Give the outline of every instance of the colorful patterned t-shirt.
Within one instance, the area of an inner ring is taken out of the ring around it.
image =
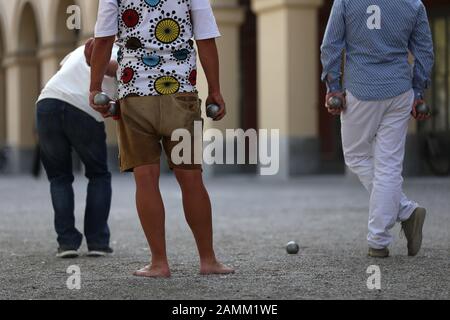
[[[180,92],[195,92],[197,75],[196,56],[193,39],[201,40],[220,36],[211,7],[208,0],[100,0],[99,15],[96,28],[96,37],[102,37],[117,34],[117,44],[121,48],[118,55],[119,68],[118,75],[120,81],[119,90],[119,98],[130,96],[149,96],[174,94]],[[114,28],[111,20],[112,16],[117,24]]]

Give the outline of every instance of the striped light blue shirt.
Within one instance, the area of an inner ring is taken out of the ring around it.
[[[341,84],[342,56],[345,48],[345,63],[344,82],[346,89],[359,99],[365,101],[373,101],[389,99],[404,93],[413,88],[418,98],[422,96],[429,83],[434,62],[433,43],[429,24],[425,7],[420,0],[335,0],[329,20],[322,46],[322,59],[323,69],[322,80],[326,82],[330,93],[342,90]],[[413,67],[408,63],[409,51],[415,58]]]

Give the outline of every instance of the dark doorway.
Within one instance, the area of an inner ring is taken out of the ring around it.
[[[435,57],[435,65],[433,70],[431,86],[427,92],[426,99],[433,109],[433,116],[431,120],[419,124],[420,152],[420,156],[424,157],[428,168],[433,174],[443,176],[450,175],[450,4],[446,1],[435,0],[431,1],[424,1],[428,11],[431,29],[433,34]]]
[[[321,145],[321,172],[326,173],[345,173],[345,167],[341,142],[340,121],[338,117],[331,116],[324,107],[325,103],[326,87],[321,81],[319,87],[319,104],[317,107],[319,114],[319,134]],[[326,0],[319,12],[319,32],[318,37],[320,46],[324,36],[333,1],[331,0]],[[319,60],[318,72],[319,76],[322,72],[322,67]]]
[[[429,7],[430,24],[433,34],[435,54],[435,66],[433,71],[431,88],[428,92],[428,100],[433,107],[434,116],[432,120],[423,124],[421,130],[437,132],[450,132],[450,3],[445,7],[430,4]]]
[[[251,9],[251,0],[240,0],[240,5],[245,11],[245,19],[240,31],[240,53],[241,75],[241,87],[242,93],[240,105],[241,115],[241,128],[246,130],[259,128],[258,121],[258,101],[257,50],[257,20],[255,15]],[[247,165],[242,168],[242,172],[254,174],[257,170],[257,166],[253,165]],[[249,161],[250,157],[250,149],[247,140],[246,151],[246,160]]]
[[[244,130],[258,128],[258,113],[257,108],[258,102],[257,87],[258,83],[257,78],[257,23],[255,14],[251,10],[251,0],[240,0],[240,4],[245,11],[245,21],[241,28],[240,36],[241,42],[240,48],[241,62],[241,67],[242,109],[242,121],[241,125]]]

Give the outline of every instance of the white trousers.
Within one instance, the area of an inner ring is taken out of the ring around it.
[[[370,194],[369,230],[368,239],[369,246],[375,249],[381,249],[389,246],[393,239],[388,231],[394,227],[395,223],[407,220],[418,206],[418,204],[408,199],[402,190],[403,180],[402,174],[406,139],[410,114],[414,100],[414,92],[413,90],[392,99],[381,101],[360,101],[347,91],[347,108],[341,117],[343,146],[346,164],[358,177]]]

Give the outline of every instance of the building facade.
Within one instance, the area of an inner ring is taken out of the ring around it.
[[[207,123],[208,128],[214,126],[221,130],[235,128],[249,129],[254,128],[279,129],[281,142],[280,151],[280,177],[287,177],[305,174],[345,173],[340,145],[339,120],[328,115],[324,107],[325,88],[320,82],[320,44],[333,0],[211,0],[222,35],[218,42],[221,58],[221,75],[224,93],[228,106],[228,115],[226,120],[217,124]],[[95,24],[98,0],[0,0],[0,147],[2,154],[1,167],[4,172],[15,173],[30,172],[36,143],[34,117],[35,102],[40,90],[46,82],[58,69],[59,63],[66,54],[92,36]],[[434,84],[429,93],[429,99],[439,114],[433,121],[420,127],[412,120],[407,150],[406,173],[411,174],[428,173],[424,152],[423,134],[434,132],[448,137],[450,116],[450,3],[446,0],[424,0],[429,12],[436,44],[437,65],[433,76]],[[65,24],[69,16],[66,9],[73,5],[80,7],[81,25],[80,30],[69,30]],[[112,154],[116,153],[116,141],[113,121],[108,121],[108,142]],[[216,166],[214,172],[235,171],[254,171],[251,167]],[[205,92],[206,83],[203,76],[199,78],[199,91]]]

